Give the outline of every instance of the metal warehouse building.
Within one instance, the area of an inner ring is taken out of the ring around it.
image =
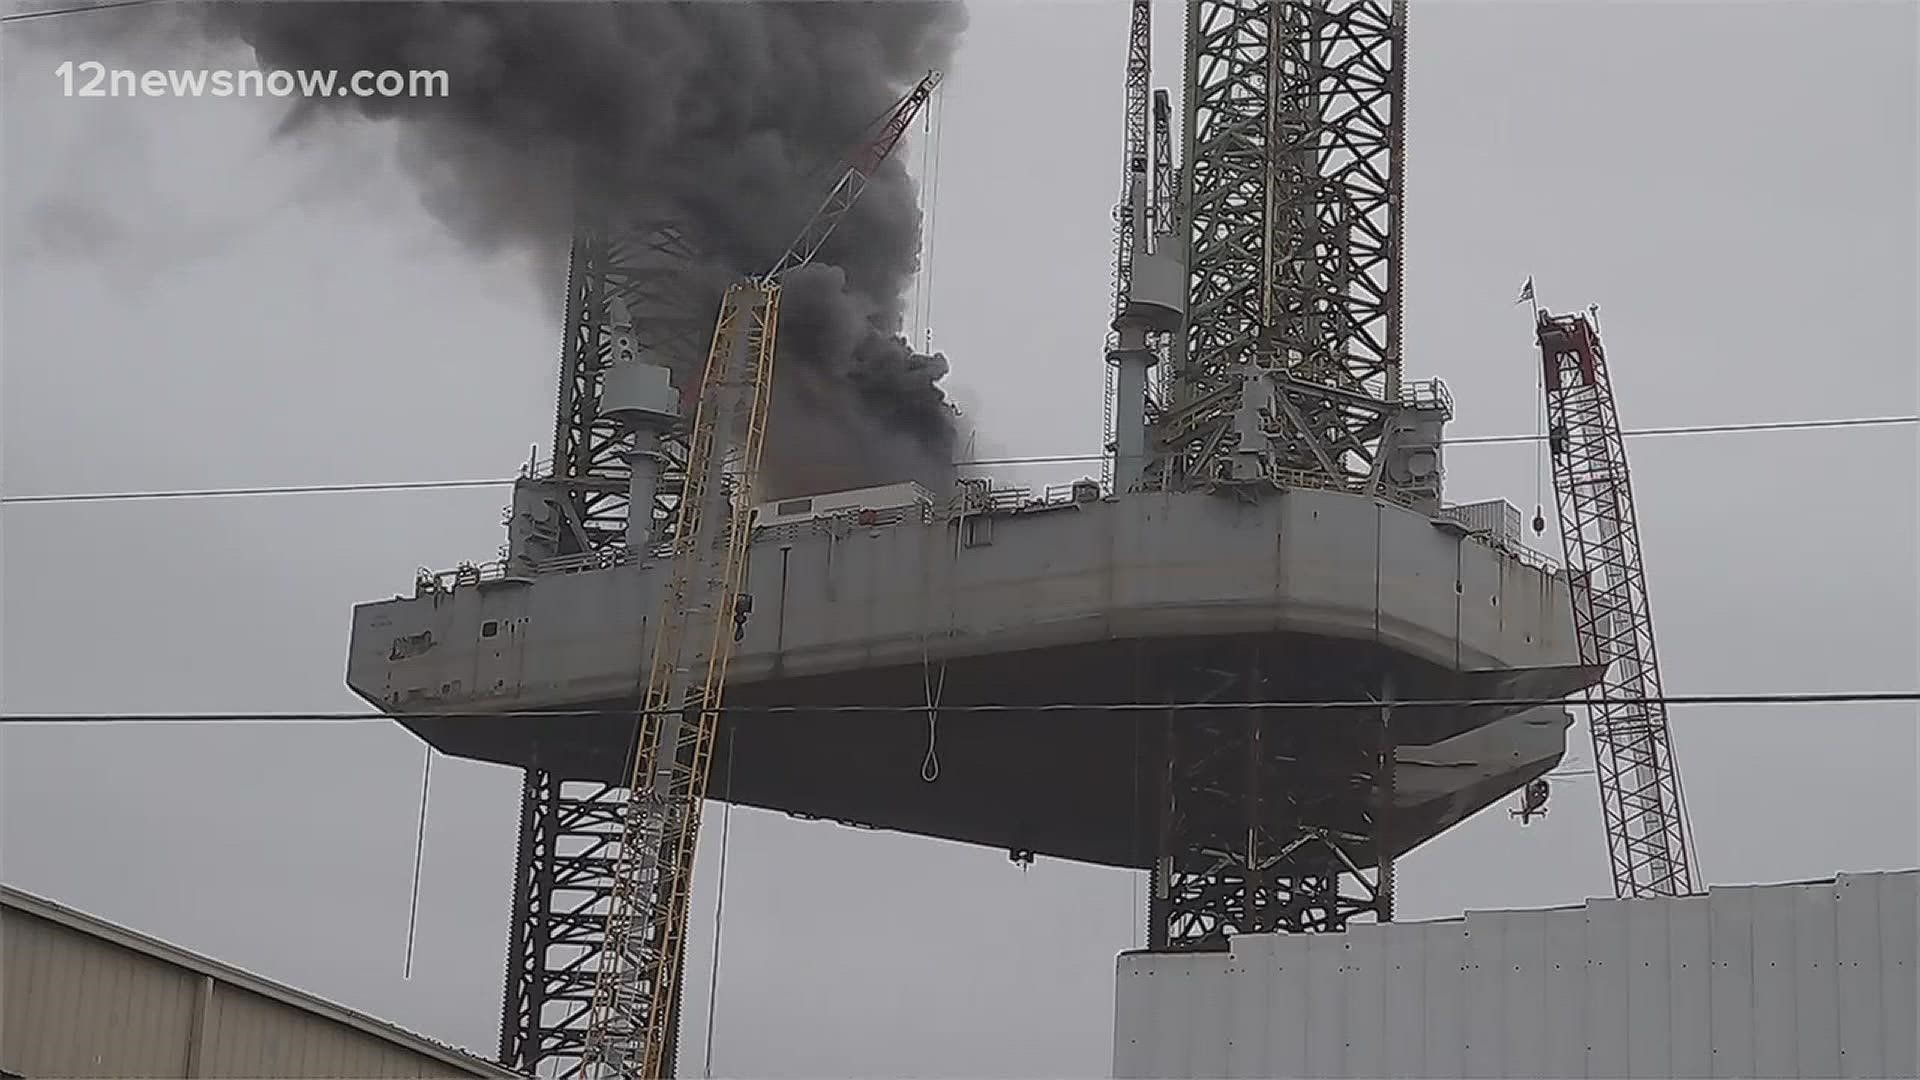
[[[10,1077],[384,1077],[407,1078],[519,1077],[516,1072],[361,1014],[23,892],[0,885],[0,1074]]]
[[[1115,1074],[1122,1078],[1331,1077],[1916,1077],[1916,926],[1920,871],[1845,875],[1816,883],[1711,888],[1706,895],[1667,899],[1601,900],[1566,909],[1469,913],[1458,919],[1354,927],[1341,935],[1241,935],[1225,953],[1125,954],[1118,965]]]

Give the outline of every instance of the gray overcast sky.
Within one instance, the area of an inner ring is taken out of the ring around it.
[[[1458,402],[1455,434],[1530,431],[1536,416],[1527,319],[1511,300],[1529,272],[1552,307],[1600,306],[1628,427],[1914,412],[1916,402],[1915,7],[1908,4],[1584,4],[1415,3],[1411,20],[1407,374],[1446,377]],[[517,260],[476,258],[443,238],[394,164],[390,132],[345,126],[274,143],[275,112],[257,102],[63,99],[52,70],[87,56],[49,20],[5,29],[4,488],[15,493],[506,475],[550,434],[558,304]],[[0,879],[485,1053],[494,1048],[518,777],[506,769],[442,759],[435,767],[414,978],[401,973],[421,748],[397,727],[6,728],[0,747]],[[1138,940],[1137,884],[1131,874],[1049,862],[1018,870],[1001,853],[739,811],[733,819],[714,1070],[730,1075],[1104,1075],[1109,1071],[1113,956]],[[4,707],[10,711],[340,709],[349,606],[409,589],[413,569],[493,554],[502,490],[9,508],[4,521]],[[943,94],[931,323],[988,454],[1067,454],[1097,447],[1110,204],[1117,193],[1124,5],[981,2]],[[1664,667],[1671,692],[1902,689],[1916,685],[1916,436],[1903,429],[1641,440],[1631,448]],[[1704,871],[1713,883],[1782,881],[1917,863],[1915,708],[1682,709],[1673,720]],[[1403,868],[1403,918],[1578,901],[1610,890],[1590,776],[1558,784],[1551,817],[1523,830],[1496,807],[1415,854]],[[1449,456],[1449,497],[1536,503],[1533,450],[1464,446]],[[704,913],[695,930],[688,1036],[700,1046],[712,928]],[[1161,4],[1156,82],[1178,84],[1180,4]],[[696,911],[711,913],[714,843],[705,845]],[[1017,474],[1054,483],[1085,470],[1047,467]]]

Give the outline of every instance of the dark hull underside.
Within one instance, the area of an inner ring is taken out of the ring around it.
[[[1389,693],[1397,701],[1556,698],[1592,681],[1592,671],[1575,667],[1456,673],[1367,643],[1266,633],[1171,641],[1115,641],[801,679],[768,679],[731,686],[714,753],[708,796],[747,806],[1110,866],[1149,867],[1167,762],[1167,728],[1200,718],[1201,711],[1169,711],[1166,703],[1208,702],[1207,723],[1227,722],[1217,706],[1239,702],[1368,701]],[[567,779],[617,783],[626,780],[636,723],[636,699],[579,703],[557,716],[397,716],[406,726],[447,754],[546,770]],[[1323,824],[1358,826],[1372,787],[1353,783],[1355,734],[1378,732],[1378,708],[1232,708],[1232,723],[1260,725],[1267,752],[1282,759],[1262,797],[1273,806],[1316,804]],[[1386,819],[1389,845],[1405,851],[1553,766],[1560,744],[1548,755],[1519,760],[1494,775],[1480,769],[1446,793],[1402,789]],[[1402,747],[1427,746],[1533,708],[1519,703],[1465,707],[1399,707],[1392,712],[1392,739]],[[1152,708],[1040,709],[1057,705],[1156,705]],[[957,712],[975,705],[1012,706],[1005,711]],[[831,711],[848,705],[886,707],[878,712]]]

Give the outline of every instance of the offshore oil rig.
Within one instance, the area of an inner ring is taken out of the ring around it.
[[[669,221],[582,220],[572,246],[558,410],[550,462],[530,464],[515,486],[501,559],[419,574],[413,594],[354,609],[349,686],[442,752],[524,769],[500,1060],[538,1075],[671,1076],[693,846],[708,775],[722,771],[732,803],[1150,874],[1149,951],[1220,951],[1234,934],[1329,931],[1394,917],[1394,860],[1476,811],[1524,789],[1530,814],[1566,748],[1568,709],[1539,703],[1597,687],[1645,691],[1655,669],[1634,659],[1644,602],[1624,470],[1597,342],[1583,317],[1539,316],[1543,364],[1566,373],[1554,439],[1563,515],[1572,573],[1527,548],[1519,510],[1503,502],[1448,505],[1442,465],[1452,402],[1442,382],[1403,376],[1401,251],[1406,28],[1404,0],[1189,0],[1183,95],[1151,90],[1149,0],[1131,4],[1113,314],[1105,354],[1109,451],[1100,478],[1037,492],[963,478],[950,492],[908,483],[761,503],[754,496],[784,272],[811,260],[939,82],[930,73],[859,147],[779,265],[730,289],[718,310],[691,298],[679,275],[699,241]],[[1684,840],[1675,830],[1664,716],[1643,703],[1606,730],[1645,752],[1600,761],[1623,891],[1688,892]]]

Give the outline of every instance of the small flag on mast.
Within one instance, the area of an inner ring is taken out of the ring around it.
[[[1534,283],[1533,278],[1529,275],[1515,303],[1525,303],[1535,299]]]

